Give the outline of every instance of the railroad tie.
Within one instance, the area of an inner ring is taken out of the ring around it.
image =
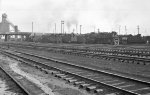
[[[92,86],[87,86],[86,89],[87,91],[91,91],[96,89],[98,87],[94,85]]]
[[[126,82],[121,82],[119,83],[112,84],[110,85],[116,86],[117,85],[124,84]]]
[[[119,86],[119,88],[125,88],[133,86],[136,86],[133,84],[131,85],[127,85]]]
[[[72,79],[68,80],[69,83],[73,83],[77,81],[77,79]]]
[[[65,78],[63,79],[67,81],[74,78],[72,77],[68,77],[70,78]]]
[[[98,88],[94,90],[95,93],[99,93],[104,91],[104,89],[102,89]]]
[[[55,76],[59,78],[61,78],[61,76],[65,76],[65,74],[56,74]]]
[[[74,85],[84,84],[86,82],[82,81],[78,81],[74,82]]]
[[[132,90],[131,91],[135,92],[141,90],[143,90],[150,89],[150,87],[146,87],[144,88],[143,88]]]
[[[51,74],[55,76],[57,74],[61,74],[58,72],[51,72]]]
[[[69,76],[65,75],[63,76],[61,76],[59,77],[63,79]]]
[[[80,84],[79,88],[84,88],[92,84],[85,83],[84,84]]]

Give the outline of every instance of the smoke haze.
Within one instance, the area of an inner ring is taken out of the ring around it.
[[[10,21],[16,25],[18,25],[20,30],[24,32],[30,32],[31,30],[31,23],[34,22],[34,31],[37,32],[41,32],[45,33],[46,32],[53,33],[55,22],[57,26],[57,33],[59,32],[60,34],[60,23],[62,19],[65,23],[65,31],[70,31],[78,25],[78,29],[80,24],[83,26],[83,32],[85,33],[94,31],[94,26],[97,30],[99,27],[101,32],[102,31],[110,32],[114,30],[118,32],[118,28],[120,24],[121,26],[121,33],[125,35],[124,28],[125,24],[127,27],[128,33],[132,34],[137,33],[137,25],[140,25],[140,30],[143,35],[149,35],[148,31],[150,30],[150,7],[149,5],[150,1],[148,0],[2,0],[2,2],[0,2],[0,9],[2,10],[0,13],[5,13],[7,14]]]

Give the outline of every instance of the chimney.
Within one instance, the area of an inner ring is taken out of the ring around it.
[[[18,26],[15,26],[15,32],[18,33]]]

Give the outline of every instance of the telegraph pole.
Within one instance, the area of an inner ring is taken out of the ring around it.
[[[61,33],[64,34],[64,21],[61,21]]]
[[[125,32],[127,36],[127,27],[125,25]]]
[[[55,24],[55,35],[56,33],[56,22]]]
[[[62,20],[61,22],[61,35],[62,33]]]
[[[98,33],[100,33],[100,29],[98,27]]]
[[[83,25],[80,25],[80,35],[81,33],[82,28],[81,30],[82,26]]]
[[[33,21],[32,23],[32,34],[33,32]]]
[[[139,25],[137,27],[138,33],[139,35],[139,29],[140,31]]]
[[[120,31],[121,25],[119,25],[119,34],[120,36]]]
[[[95,31],[95,25],[94,27],[94,33]]]
[[[78,35],[78,25],[76,23],[76,32]]]
[[[63,35],[64,33],[64,21],[62,22],[63,30]]]
[[[64,21],[61,21],[61,34],[65,33],[64,32]]]

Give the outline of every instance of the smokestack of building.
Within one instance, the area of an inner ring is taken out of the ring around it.
[[[64,21],[61,21],[61,34],[64,34]]]

